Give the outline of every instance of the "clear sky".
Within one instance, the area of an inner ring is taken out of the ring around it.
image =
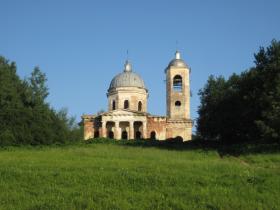
[[[157,0],[114,0],[108,1],[78,0],[0,0],[0,54],[11,60],[16,61],[19,75],[23,78],[29,75],[36,64],[40,66],[41,70],[47,74],[50,94],[48,100],[52,106],[57,109],[67,107],[71,115],[75,115],[78,121],[83,113],[90,114],[107,108],[107,102],[106,93],[112,78],[123,69],[127,48],[129,52],[129,57],[133,65],[134,70],[142,76],[149,91],[148,109],[150,113],[164,115],[166,110],[165,97],[165,78],[164,69],[174,56],[177,40],[179,49],[183,58],[192,69],[191,78],[191,87],[193,95],[191,99],[191,113],[194,120],[197,116],[197,108],[199,104],[198,90],[202,88],[210,74],[228,76],[234,72],[239,72],[249,68],[253,65],[253,54],[258,51],[260,46],[267,46],[273,38],[280,40],[280,0],[262,0],[219,0],[206,1],[198,0]]]

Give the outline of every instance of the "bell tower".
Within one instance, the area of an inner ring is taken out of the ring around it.
[[[189,76],[190,70],[186,63],[181,59],[180,52],[176,51],[175,55],[175,59],[171,61],[166,69],[166,77],[167,109],[167,117],[174,119],[190,119],[190,85]]]
[[[176,138],[178,137],[184,140],[190,140],[192,132],[192,121],[190,118],[190,79],[189,77],[190,73],[190,69],[186,63],[181,58],[180,52],[176,51],[174,59],[170,62],[168,66],[165,70],[166,76],[166,94],[167,116],[167,138]]]

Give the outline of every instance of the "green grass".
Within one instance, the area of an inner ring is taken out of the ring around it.
[[[195,148],[187,150],[171,149],[164,147],[153,147],[130,144],[93,143],[63,146],[35,147],[13,147],[0,149],[0,209],[6,210],[13,209],[68,209],[157,209],[280,209],[280,155],[276,153],[266,154],[256,154],[242,155],[237,157],[225,155],[221,158],[216,150],[206,150]]]

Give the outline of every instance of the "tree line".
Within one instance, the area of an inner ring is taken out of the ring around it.
[[[15,62],[11,62],[0,55],[0,145],[10,145],[29,144],[34,145],[45,144],[64,143],[74,141],[81,139],[81,130],[73,117],[68,117],[67,110],[64,109],[57,111],[50,106],[46,101],[46,99],[49,94],[48,89],[46,84],[47,80],[46,75],[36,66],[28,79],[21,79],[17,74],[17,68]]]
[[[267,48],[261,47],[258,53],[254,54],[255,59],[254,61],[255,65],[251,68],[239,74],[233,74],[227,79],[222,76],[214,77],[212,74],[203,88],[199,92],[201,103],[198,110],[199,116],[197,120],[197,134],[203,139],[210,140],[214,140],[226,143],[253,142],[276,142],[280,143],[280,41],[273,40]]]

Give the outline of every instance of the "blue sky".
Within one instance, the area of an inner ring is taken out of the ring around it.
[[[67,107],[71,115],[75,115],[78,121],[81,114],[86,113],[94,113],[102,109],[107,109],[107,102],[106,93],[111,80],[116,74],[122,71],[126,55],[126,50],[129,50],[129,57],[132,62],[134,70],[142,76],[149,91],[148,109],[150,113],[164,115],[166,111],[165,96],[165,78],[164,69],[173,57],[176,49],[176,39],[183,58],[192,69],[191,78],[191,87],[193,95],[191,99],[191,115],[194,120],[197,116],[197,108],[199,104],[198,90],[202,88],[210,74],[228,76],[234,72],[238,73],[253,66],[253,54],[258,51],[260,46],[267,46],[273,38],[280,40],[280,0],[262,0],[237,0],[233,1],[219,0],[206,1],[196,0],[191,1],[183,0],[154,1],[150,0],[133,1],[113,0],[109,1],[63,0],[0,0],[0,17],[1,21],[0,42],[0,55],[4,56],[10,60],[16,61],[19,75],[23,78],[29,75],[36,64],[40,66],[41,70],[47,74],[50,94],[48,100],[52,106],[57,109]]]

